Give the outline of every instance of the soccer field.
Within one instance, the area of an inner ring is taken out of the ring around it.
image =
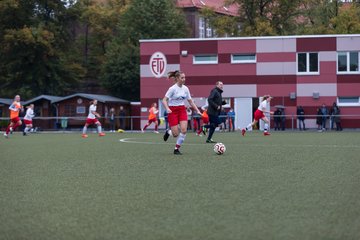
[[[214,144],[204,144],[205,138],[196,137],[193,133],[188,134],[180,156],[173,156],[174,138],[167,143],[162,142],[162,136],[151,133],[139,134],[135,133],[109,134],[103,138],[91,133],[88,139],[82,139],[80,134],[35,134],[25,137],[16,132],[8,139],[0,138],[0,239],[67,239],[129,239],[133,240],[206,239],[303,239],[360,239],[360,132],[272,132],[272,136],[264,137],[256,131],[243,137],[238,133],[216,133],[214,139],[223,142],[227,148],[225,155],[217,156],[212,149]]]

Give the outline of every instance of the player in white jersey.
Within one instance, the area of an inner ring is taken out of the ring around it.
[[[260,119],[264,121],[265,122],[264,129],[264,136],[267,136],[271,134],[268,132],[269,126],[269,119],[263,114],[266,113],[273,114],[273,112],[271,111],[266,111],[267,105],[271,100],[273,98],[269,95],[265,95],[263,98],[263,100],[260,104],[258,108],[255,112],[254,114],[254,118],[253,122],[248,125],[245,129],[242,129],[242,135],[244,136],[246,132],[247,131],[251,131],[253,127],[254,126],[255,126]]]
[[[27,108],[27,110],[25,115],[23,119],[23,121],[25,125],[25,127],[23,131],[23,136],[26,136],[29,131],[33,126],[32,120],[35,115],[34,112],[34,104],[30,104]]]
[[[165,95],[163,99],[163,103],[168,114],[168,120],[170,128],[165,131],[164,138],[166,142],[170,135],[177,137],[176,145],[174,150],[174,154],[181,155],[179,149],[181,145],[185,139],[187,130],[188,119],[185,104],[186,99],[193,109],[199,114],[201,114],[199,110],[192,100],[189,90],[185,85],[185,74],[179,70],[174,72],[169,72],[167,77],[174,79],[175,84],[169,88]],[[180,124],[180,132],[178,126]]]
[[[96,112],[97,106],[97,100],[94,100],[90,102],[91,104],[89,108],[89,113],[84,127],[82,136],[83,138],[87,138],[89,136],[85,133],[87,133],[87,127],[94,124],[97,125],[98,133],[100,137],[106,135],[102,131],[101,123],[99,121],[96,117],[100,118],[100,114]]]

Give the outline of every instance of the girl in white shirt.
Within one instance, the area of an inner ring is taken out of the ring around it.
[[[255,126],[260,119],[264,121],[265,122],[264,129],[264,136],[267,136],[271,134],[268,132],[269,126],[269,119],[263,114],[266,113],[273,114],[273,112],[266,110],[268,102],[269,104],[272,98],[270,95],[265,95],[263,98],[263,100],[259,105],[258,109],[256,110],[254,114],[254,118],[253,122],[248,125],[245,129],[242,129],[242,135],[244,136],[247,130],[248,131],[252,131],[253,126]]]
[[[173,72],[169,72],[168,77],[175,80],[175,84],[169,88],[165,95],[163,99],[163,103],[166,110],[168,114],[168,120],[170,129],[166,130],[164,137],[164,141],[168,141],[167,140],[171,134],[174,137],[178,137],[174,151],[174,154],[181,155],[179,149],[181,145],[185,139],[186,135],[188,122],[188,118],[186,109],[185,104],[186,99],[193,109],[199,114],[201,114],[199,110],[192,100],[189,90],[185,85],[185,74],[180,71],[175,71]],[[180,132],[178,126],[180,124]]]
[[[26,115],[25,115],[23,120],[25,125],[25,128],[23,132],[23,135],[26,136],[29,131],[33,126],[32,120],[35,115],[34,114],[34,104],[30,104],[27,108]]]

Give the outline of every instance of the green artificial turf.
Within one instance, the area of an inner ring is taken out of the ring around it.
[[[315,239],[360,239],[360,132],[274,132],[267,138],[256,131],[243,137],[238,133],[216,133],[214,139],[223,142],[227,148],[225,155],[217,156],[212,149],[214,144],[204,144],[205,139],[189,133],[182,148],[183,156],[173,156],[174,138],[164,143],[161,135],[150,133],[141,134],[117,133],[101,138],[91,133],[88,139],[82,139],[80,134],[35,134],[25,137],[16,132],[8,139],[0,138],[0,239],[65,239],[132,239],[136,240],[205,239],[277,239]],[[124,138],[132,143],[118,141]]]

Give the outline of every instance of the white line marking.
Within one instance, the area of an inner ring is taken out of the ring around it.
[[[238,143],[226,143],[226,145],[232,145],[248,147],[262,147],[266,146],[267,147],[282,147],[280,148],[289,147],[299,147],[303,148],[306,147],[310,148],[313,147],[317,148],[321,147],[332,148],[359,148],[360,146],[358,145],[309,145],[311,144],[303,145],[296,144],[292,145],[285,145],[275,144],[271,145],[267,144],[266,145],[256,144],[245,144],[240,142]],[[125,143],[141,144],[150,145],[173,145],[176,143],[156,142],[136,141],[139,138],[124,138],[119,140],[120,142]],[[184,145],[201,145],[208,146],[211,144],[206,144],[205,142],[203,143],[184,143]]]

